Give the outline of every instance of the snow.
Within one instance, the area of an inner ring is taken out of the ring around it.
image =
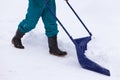
[[[111,71],[111,75],[110,77],[106,76],[90,71],[81,68],[81,67],[78,62],[76,53],[74,45],[61,27],[58,24],[59,30],[58,41],[60,49],[64,50],[68,52],[68,55],[65,57],[57,57],[49,54],[48,49],[47,37],[45,36],[44,31],[44,26],[40,18],[39,22],[35,29],[25,35],[22,40],[25,47],[25,49],[23,50],[14,48],[12,44],[11,43],[11,39],[14,35],[16,30],[19,23],[25,16],[28,1],[26,0],[3,0],[0,4],[0,27],[1,25],[0,34],[0,80],[81,80],[79,79],[86,80],[119,80],[120,78],[120,69],[119,71],[120,63],[119,64],[120,57],[120,51],[120,47],[119,43],[120,39],[118,35],[120,34],[119,22],[120,20],[120,4],[119,6],[120,1],[118,0],[98,0],[100,1],[92,0],[69,0],[70,3],[74,8],[83,21],[87,26],[92,33],[93,34],[93,38],[92,39],[88,45],[88,49],[85,54],[92,60],[107,68]],[[88,35],[87,33],[74,15],[66,4],[64,0],[56,0],[57,6],[57,15],[61,21],[65,26],[65,27],[71,35],[75,38],[86,36]]]

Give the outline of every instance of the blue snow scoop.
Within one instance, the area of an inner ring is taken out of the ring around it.
[[[76,39],[74,39],[72,37],[68,32],[60,21],[56,16],[54,12],[52,10],[49,5],[49,0],[46,1],[46,6],[50,12],[56,19],[61,26],[69,37],[74,44],[75,45],[77,54],[78,60],[82,68],[93,71],[100,73],[105,75],[110,76],[110,71],[109,70],[104,68],[105,67],[102,67],[96,63],[86,57],[85,52],[87,49],[87,44],[91,39],[92,35],[90,31],[88,30],[86,26],[77,14],[68,1],[69,0],[65,0],[68,5],[73,12],[81,23],[86,30],[89,34],[89,35],[90,36]]]

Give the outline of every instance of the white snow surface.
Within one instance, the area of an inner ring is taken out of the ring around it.
[[[31,31],[24,36],[22,40],[23,44],[25,47],[25,49],[17,49],[11,44],[11,40],[15,33],[18,25],[21,20],[24,19],[27,10],[28,0],[1,0],[0,7],[0,27],[1,25],[0,34],[0,80],[120,80],[120,48],[120,36],[119,38],[120,30],[120,0],[69,0],[70,3],[81,18],[88,28],[92,33],[93,34],[92,39],[88,44],[88,49],[85,54],[92,60],[96,62],[102,66],[110,70],[111,74],[111,76],[110,77],[94,72],[83,69],[79,64],[76,53],[75,47],[74,45],[61,27],[62,26],[58,25],[59,29],[58,40],[59,49],[67,51],[68,55],[64,57],[57,57],[49,54],[47,39],[41,17],[35,29]],[[88,36],[87,32],[85,30],[82,25],[81,25],[64,0],[56,0],[57,8],[57,16],[71,35],[74,38],[78,38],[86,36]]]

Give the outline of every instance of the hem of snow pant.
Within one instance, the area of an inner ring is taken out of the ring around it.
[[[25,24],[24,20],[18,25],[18,28],[22,33],[26,33],[30,31],[36,27],[32,27],[26,24]]]
[[[48,37],[52,37],[58,34],[59,31],[57,30],[55,31],[53,31],[49,33],[46,33],[47,38]]]
[[[22,31],[22,29],[18,27],[18,29],[21,33],[25,34],[27,32]]]

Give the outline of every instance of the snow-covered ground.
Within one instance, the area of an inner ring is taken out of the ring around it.
[[[41,20],[38,23],[35,29],[30,32],[24,36],[23,41],[25,48],[24,50],[14,48],[12,44],[11,43],[11,39],[14,35],[16,30],[19,23],[25,16],[28,0],[2,0],[0,4],[0,27],[1,25],[0,34],[0,80],[81,80],[119,80],[120,78],[120,61],[119,63],[120,57],[120,47],[119,43],[120,39],[119,37],[120,31],[119,25],[120,27],[120,4],[119,6],[120,1],[118,0],[85,0],[69,0],[69,1],[83,21],[87,26],[89,28],[93,35],[93,37],[91,41],[88,45],[88,50],[86,51],[86,55],[92,60],[107,68],[111,71],[111,75],[110,77],[106,76],[90,71],[81,68],[81,67],[78,62],[74,45],[61,27],[58,24],[59,30],[58,41],[60,49],[65,50],[69,53],[66,57],[58,57],[51,55],[48,53],[48,49],[47,38],[44,33],[44,26]],[[73,37],[74,38],[82,37],[88,35],[82,26],[78,21],[74,15],[66,4],[64,0],[56,0],[57,6],[57,15],[66,28]]]

